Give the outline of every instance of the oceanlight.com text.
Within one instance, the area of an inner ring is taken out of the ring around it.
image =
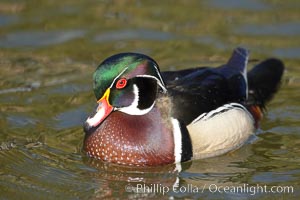
[[[197,186],[190,184],[180,186],[180,185],[169,186],[165,186],[161,184],[150,184],[138,183],[133,185],[129,184],[125,186],[126,192],[141,193],[155,193],[164,195],[170,192],[179,193],[202,193],[206,192],[223,194],[221,193],[236,194],[247,194],[251,195],[262,194],[291,194],[295,191],[293,186],[278,186],[258,185],[260,184],[253,185],[245,184],[232,186],[228,185],[206,184],[202,186]]]

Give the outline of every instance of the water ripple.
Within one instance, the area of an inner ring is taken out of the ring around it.
[[[81,37],[83,37],[85,33],[85,31],[81,30],[63,30],[61,31],[26,31],[11,33],[0,37],[0,47],[8,48],[23,47],[36,47],[34,48],[45,46],[59,44],[74,39]]]
[[[236,28],[234,32],[238,34],[254,35],[255,36],[259,35],[266,36],[271,36],[269,35],[276,36],[298,36],[300,33],[300,23],[298,22],[290,22],[288,23],[268,24],[262,24],[264,25],[256,24],[249,24],[241,26]]]
[[[229,0],[225,1],[219,0],[212,0],[208,2],[211,6],[216,7],[222,9],[241,9],[252,10],[256,11],[265,10],[269,9],[269,6],[266,4],[256,0],[249,1],[247,0]]]
[[[154,31],[155,30],[137,29],[129,29],[125,30],[119,30],[108,32],[103,33],[96,36],[95,36],[94,40],[97,42],[108,42],[122,40],[130,40],[134,39],[135,40],[139,39],[148,40],[152,40],[163,41],[171,39],[175,37],[174,35],[166,32]]]
[[[12,24],[16,23],[18,21],[18,17],[14,15],[6,15],[0,14],[0,27],[6,26]]]

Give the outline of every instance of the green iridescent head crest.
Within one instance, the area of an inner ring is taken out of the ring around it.
[[[122,53],[110,57],[103,61],[97,68],[93,76],[94,84],[94,92],[97,99],[101,98],[107,88],[111,88],[114,84],[117,79],[121,77],[123,78],[130,79],[134,77],[148,77],[146,76],[152,77],[156,79],[160,87],[165,91],[166,91],[164,83],[160,74],[158,66],[156,62],[151,58],[147,56],[142,54],[132,53]]]

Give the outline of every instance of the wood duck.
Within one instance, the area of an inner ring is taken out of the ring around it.
[[[251,71],[247,72],[246,68],[248,60],[248,50],[239,47],[234,50],[232,56],[226,64],[216,68],[204,67],[193,68],[177,71],[160,72],[158,65],[153,59],[145,55],[136,53],[122,53],[109,57],[100,64],[93,75],[94,85],[94,91],[98,105],[95,114],[88,118],[84,124],[85,135],[83,149],[88,156],[105,161],[124,165],[153,166],[174,163],[220,155],[238,148],[242,145],[254,134],[259,122],[262,117],[266,102],[270,100],[278,89],[284,69],[284,65],[280,60],[273,58],[265,60],[254,67]]]

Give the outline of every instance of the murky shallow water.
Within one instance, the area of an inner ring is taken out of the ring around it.
[[[300,83],[299,57],[300,53],[299,18],[300,3],[296,1],[232,1],[217,1],[180,1],[176,3],[165,1],[156,5],[151,1],[63,1],[44,1],[38,4],[34,1],[4,1],[0,3],[0,167],[0,199],[101,199],[105,198],[128,199],[152,198],[159,197],[163,199],[172,197],[176,199],[192,198],[259,199],[297,199],[300,195],[300,121],[299,87]],[[136,168],[122,167],[87,159],[80,151],[83,137],[82,124],[95,105],[95,101],[92,91],[92,74],[98,63],[108,56],[119,52],[134,51],[145,53],[156,59],[162,70],[178,69],[186,67],[208,65],[217,66],[227,61],[232,49],[239,45],[244,45],[252,51],[251,58],[255,60],[275,56],[284,60],[287,68],[281,90],[269,105],[256,140],[236,151],[219,157],[183,163],[181,172],[178,173],[173,165],[154,168]],[[279,186],[280,191],[276,193],[256,192],[252,187],[265,186],[270,190],[272,186]],[[293,193],[283,192],[284,186],[293,186]],[[243,186],[247,191],[237,193],[231,190]],[[223,192],[227,186],[232,192]],[[167,194],[163,194],[166,189],[170,189]],[[221,191],[215,191],[217,185]]]

